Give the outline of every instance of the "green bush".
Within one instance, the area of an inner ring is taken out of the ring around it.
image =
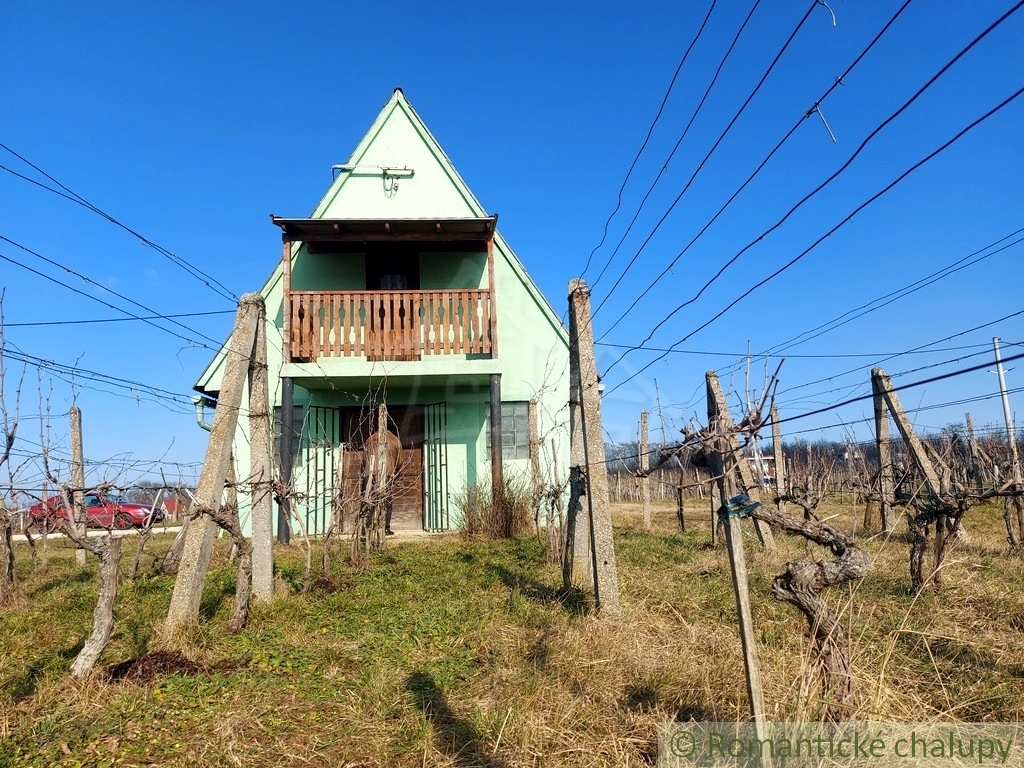
[[[461,531],[468,535],[477,535],[494,540],[524,536],[530,532],[534,520],[533,497],[527,480],[521,477],[504,476],[500,498],[495,502],[492,495],[490,483],[482,481],[469,485],[463,490],[455,493],[453,501],[462,513]]]

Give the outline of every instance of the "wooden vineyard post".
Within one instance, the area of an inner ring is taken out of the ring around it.
[[[736,435],[731,430],[726,437],[729,449],[733,452],[735,459],[734,466],[739,472],[741,480],[745,487],[741,490],[750,496],[752,501],[761,501],[760,481],[755,481],[749,464],[743,455]],[[760,520],[754,519],[754,528],[760,542],[766,550],[774,550],[775,546],[773,536],[769,525]],[[727,413],[726,401],[717,376],[708,379],[707,385],[710,392],[713,388],[716,402],[720,403],[723,410]],[[736,494],[723,496],[722,504]]]
[[[648,423],[648,413],[645,409],[640,416],[639,463],[640,475],[640,491],[643,521],[646,530],[651,530],[651,513],[650,480],[647,474],[649,468]]]
[[[892,507],[892,500],[894,489],[894,480],[889,432],[889,418],[884,396],[873,373],[872,380],[876,442],[879,458],[879,502],[880,520],[883,532],[891,534],[893,530]]]
[[[883,369],[876,368],[872,370],[872,383],[873,391],[880,393],[918,469],[924,477],[928,492],[941,507],[943,503],[942,484],[936,471],[906,414],[898,397],[894,391],[889,377]],[[939,570],[944,544],[944,538],[946,522],[945,515],[939,514],[935,519],[934,566],[932,576],[935,586],[939,586],[941,574]],[[927,522],[920,526],[921,531],[914,531],[921,541],[915,547],[915,551],[923,551],[924,541],[927,537]],[[914,573],[915,567],[912,560],[912,580],[916,580]],[[912,523],[912,528],[918,527]]]
[[[876,368],[871,371],[873,388],[877,387],[892,417],[918,468],[924,477],[930,493],[936,498],[940,497],[941,487],[939,478],[908,418],[892,386],[891,381],[885,371],[880,368]]]
[[[252,532],[252,593],[257,601],[269,603],[273,595],[273,519],[271,457],[272,434],[269,407],[269,394],[267,360],[267,346],[265,312],[261,312],[257,320],[252,360],[250,364],[249,420],[250,434],[250,474],[253,491],[251,508]]]
[[[69,412],[72,455],[71,479],[74,514],[74,526],[78,537],[83,538],[87,536],[87,512],[84,498],[85,482],[81,409],[76,405],[72,405]],[[76,551],[76,564],[84,567],[86,560],[86,550],[79,547]]]
[[[225,362],[220,395],[197,488],[195,507],[199,510],[187,532],[164,629],[171,638],[181,627],[198,620],[201,596],[205,582],[217,527],[209,511],[220,508],[242,397],[243,387],[249,367],[256,335],[256,325],[265,310],[261,294],[251,293],[242,296]]]
[[[580,518],[585,518],[588,525],[590,570],[597,609],[604,616],[617,619],[621,612],[608,488],[608,476],[601,419],[599,381],[595,359],[589,290],[583,280],[575,279],[569,282],[570,382],[570,410],[571,458],[569,526],[567,530],[566,558],[563,562],[563,580],[579,569],[578,560],[581,554]]]
[[[738,495],[735,477],[738,450],[734,444],[734,426],[715,372],[709,370],[706,375],[707,391],[708,429],[712,436],[707,456],[712,477],[717,475],[722,504],[719,514],[725,518],[725,534],[736,601],[740,636],[744,659],[748,697],[757,739],[764,740],[767,736],[767,725],[752,618],[741,528],[739,518],[729,511],[729,501]],[[765,768],[771,768],[770,758],[764,754],[761,765]]]
[[[684,489],[685,475],[684,470],[680,466],[679,475],[678,486],[676,490],[677,514],[678,525],[680,533],[685,533],[685,500]]]
[[[387,458],[388,416],[386,403],[381,403],[377,410],[377,443],[374,447],[375,492],[369,499],[373,507],[371,527],[367,534],[370,542],[370,549],[375,550],[383,548],[385,540],[385,520],[387,504],[393,490],[391,486],[393,479],[389,474],[389,470]]]
[[[982,482],[982,474],[980,470],[979,454],[977,442],[975,436],[971,415],[968,411],[965,415],[965,421],[968,444],[969,457],[968,458],[968,475],[971,488],[976,491],[980,491],[983,487]]]
[[[774,470],[774,488],[776,497],[785,495],[788,489],[784,456],[778,410],[776,406],[772,405],[770,411],[770,416],[772,423],[772,435]],[[785,501],[778,501],[777,506],[780,512],[785,512]]]
[[[709,494],[711,517],[710,521],[711,529],[711,545],[716,546],[718,542],[718,537],[720,532],[721,522],[718,513],[723,503],[719,481],[713,481],[709,487]],[[716,473],[711,470],[711,477],[715,477]]]

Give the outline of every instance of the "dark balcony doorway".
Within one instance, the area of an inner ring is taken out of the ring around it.
[[[420,258],[418,250],[412,247],[396,249],[394,246],[382,247],[369,246],[366,253],[365,273],[368,291],[411,291],[420,289]]]

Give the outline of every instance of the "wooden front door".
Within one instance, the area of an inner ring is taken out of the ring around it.
[[[398,435],[402,444],[402,459],[394,490],[391,526],[392,530],[423,530],[423,472],[424,410],[422,406],[395,406],[388,409],[389,429]],[[346,495],[351,498],[359,494],[359,484],[365,451],[364,444],[376,422],[376,413],[374,409],[353,409],[345,411],[345,439],[348,446],[345,456]]]

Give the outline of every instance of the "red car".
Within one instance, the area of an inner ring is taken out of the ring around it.
[[[119,497],[89,492],[85,497],[87,520],[87,527],[94,528],[127,530],[136,527],[144,527],[163,520],[164,514],[160,506],[152,510],[150,506],[131,503]],[[52,531],[56,529],[60,519],[73,520],[74,516],[73,510],[69,513],[65,507],[62,496],[56,495],[29,508],[30,524],[41,530]]]

